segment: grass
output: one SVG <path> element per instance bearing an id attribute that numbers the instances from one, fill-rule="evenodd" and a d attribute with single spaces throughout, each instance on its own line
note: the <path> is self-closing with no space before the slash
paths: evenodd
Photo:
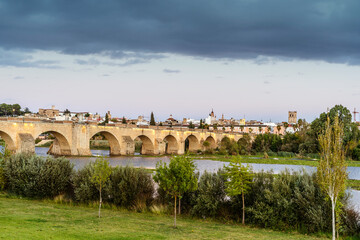
<path id="1" fill-rule="evenodd" d="M 350 179 L 348 180 L 347 181 L 347 186 L 354 190 L 360 190 L 360 180 L 354 180 Z"/>
<path id="2" fill-rule="evenodd" d="M 178 228 L 172 228 L 173 216 L 159 215 L 151 213 L 138 213 L 125 210 L 105 209 L 102 210 L 102 218 L 97 218 L 97 208 L 60 204 L 56 204 L 51 201 L 42 201 L 28 200 L 13 198 L 8 198 L 4 195 L 0 195 L 0 239 L 114 239 L 241 239 L 245 240 L 256 239 L 260 240 L 271 239 L 326 239 L 320 237 L 303 235 L 296 233 L 279 232 L 265 229 L 253 228 L 236 224 L 225 224 L 214 221 L 208 221 L 190 218 L 182 216 L 178 218 Z"/>
<path id="3" fill-rule="evenodd" d="M 286 157 L 275 157 L 263 158 L 263 156 L 255 155 L 241 155 L 241 162 L 246 163 L 270 164 L 277 164 L 298 165 L 302 165 L 318 167 L 318 160 L 306 159 L 300 159 L 296 157 L 292 158 Z M 230 162 L 231 160 L 231 156 L 221 155 L 214 155 L 206 156 L 207 155 L 199 157 L 194 156 L 194 159 L 201 160 L 213 160 L 217 161 Z M 348 160 L 347 161 L 348 166 L 353 167 L 360 167 L 360 161 Z"/>

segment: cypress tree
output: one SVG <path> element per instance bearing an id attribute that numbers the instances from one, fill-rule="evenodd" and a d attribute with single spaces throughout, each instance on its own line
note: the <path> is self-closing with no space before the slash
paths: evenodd
<path id="1" fill-rule="evenodd" d="M 153 112 L 151 112 L 150 125 L 155 126 L 156 125 Z"/>

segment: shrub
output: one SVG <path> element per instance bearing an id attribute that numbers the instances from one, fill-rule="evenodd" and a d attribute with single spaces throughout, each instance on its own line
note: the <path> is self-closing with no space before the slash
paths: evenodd
<path id="1" fill-rule="evenodd" d="M 220 210 L 223 205 L 224 205 L 226 196 L 224 183 L 225 181 L 223 175 L 223 171 L 220 170 L 216 173 L 209 173 L 205 171 L 201 176 L 199 182 L 198 186 L 198 190 L 193 194 L 194 203 L 191 212 L 192 215 L 203 217 L 215 217 L 219 216 Z"/>
<path id="2" fill-rule="evenodd" d="M 111 200 L 114 204 L 133 209 L 142 210 L 150 205 L 153 199 L 154 191 L 154 186 L 151 175 L 144 170 L 146 169 L 139 169 L 129 166 L 124 167 L 118 167 L 114 169 L 110 177 L 111 187 L 109 193 L 111 197 Z"/>
<path id="3" fill-rule="evenodd" d="M 39 156 L 26 154 L 16 154 L 5 161 L 4 167 L 4 171 L 7 181 L 7 188 L 10 192 L 27 197 L 35 197 L 42 198 L 47 197 L 52 198 L 60 194 L 63 194 L 69 192 L 71 186 L 70 181 L 73 168 L 68 159 L 60 158 L 55 158 L 49 157 L 45 159 Z"/>
<path id="4" fill-rule="evenodd" d="M 89 163 L 83 168 L 77 171 L 73 176 L 72 183 L 73 181 L 74 194 L 75 200 L 81 202 L 86 203 L 96 201 L 98 200 L 98 191 L 95 184 L 93 183 L 92 178 L 94 171 L 94 163 Z M 110 181 L 108 181 L 105 185 L 103 189 L 103 200 L 106 200 L 105 201 L 109 199 L 109 195 Z"/>
<path id="5" fill-rule="evenodd" d="M 349 236 L 359 237 L 360 239 L 360 213 L 350 208 L 345 208 L 342 213 L 341 217 L 342 227 L 342 231 L 344 235 Z"/>
<path id="6" fill-rule="evenodd" d="M 267 227 L 284 230 L 289 229 L 295 229 L 304 232 L 310 233 L 330 230 L 329 229 L 331 217 L 329 216 L 330 210 L 330 205 L 316 182 L 314 174 L 308 174 L 304 171 L 291 173 L 287 171 L 280 173 L 277 177 L 272 176 L 271 173 L 258 173 L 254 179 L 250 195 L 248 199 L 249 212 L 248 216 L 250 222 L 263 227 Z"/>
<path id="7" fill-rule="evenodd" d="M 2 162 L 0 162 L 0 190 L 4 190 L 6 184 L 6 180 L 3 168 Z"/>

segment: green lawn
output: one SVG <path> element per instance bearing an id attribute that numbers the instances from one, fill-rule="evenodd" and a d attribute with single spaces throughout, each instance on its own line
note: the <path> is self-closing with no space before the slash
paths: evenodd
<path id="1" fill-rule="evenodd" d="M 241 162 L 246 163 L 270 164 L 280 164 L 297 165 L 301 165 L 314 166 L 314 167 L 318 166 L 318 160 L 304 159 L 297 159 L 296 157 L 292 158 L 282 157 L 270 157 L 267 159 L 261 157 L 263 156 L 258 156 L 246 155 L 244 156 L 240 156 L 241 158 Z M 207 160 L 211 160 L 227 162 L 231 161 L 231 157 L 228 156 L 224 156 L 215 155 L 211 156 L 194 156 L 194 159 L 203 160 L 201 159 Z M 353 167 L 360 167 L 360 161 L 347 160 L 347 162 L 348 166 Z"/>
<path id="2" fill-rule="evenodd" d="M 0 239 L 113 239 L 226 239 L 242 239 L 247 240 L 260 239 L 324 239 L 313 236 L 308 236 L 295 233 L 287 233 L 255 228 L 246 227 L 236 224 L 225 224 L 217 222 L 194 219 L 183 217 L 178 218 L 178 229 L 172 227 L 173 220 L 172 216 L 158 215 L 151 213 L 137 213 L 124 210 L 116 210 L 104 209 L 102 212 L 102 219 L 97 219 L 97 208 L 78 206 L 73 206 L 48 202 L 10 198 L 6 198 L 5 195 L 0 195 Z"/>

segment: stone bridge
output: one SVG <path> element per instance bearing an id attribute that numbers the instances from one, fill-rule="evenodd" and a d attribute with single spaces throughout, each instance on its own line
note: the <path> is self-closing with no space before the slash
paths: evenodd
<path id="1" fill-rule="evenodd" d="M 237 141 L 243 136 L 240 134 L 228 133 L 221 131 L 212 131 L 200 129 L 192 130 L 184 127 L 172 128 L 156 126 L 150 126 L 146 128 L 138 127 L 134 125 L 116 124 L 101 126 L 85 123 L 77 123 L 66 121 L 41 121 L 29 120 L 18 118 L 11 119 L 0 119 L 0 136 L 5 142 L 9 150 L 17 153 L 24 152 L 35 152 L 35 140 L 41 133 L 51 133 L 55 138 L 52 146 L 50 152 L 55 155 L 74 156 L 86 156 L 91 155 L 89 143 L 90 139 L 95 135 L 100 133 L 108 140 L 110 147 L 110 155 L 130 155 L 134 154 L 135 148 L 134 140 L 139 138 L 142 142 L 141 154 L 153 155 L 166 154 L 184 154 L 185 150 L 185 142 L 188 142 L 188 150 L 192 152 L 218 147 L 224 136 Z M 204 141 L 210 142 L 206 148 L 203 144 Z"/>

